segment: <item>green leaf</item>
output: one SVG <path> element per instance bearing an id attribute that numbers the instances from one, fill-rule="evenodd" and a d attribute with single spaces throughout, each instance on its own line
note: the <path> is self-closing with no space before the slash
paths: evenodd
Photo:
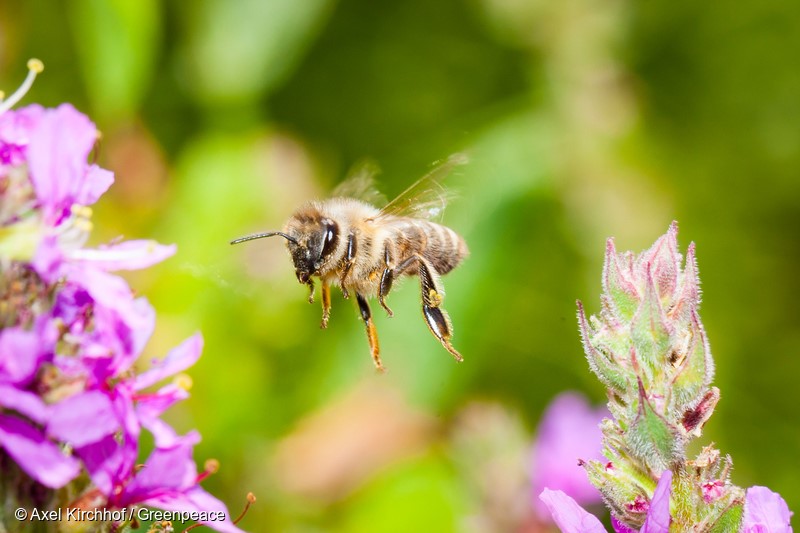
<path id="1" fill-rule="evenodd" d="M 592 336 L 586 318 L 584 309 L 582 303 L 578 300 L 578 318 L 584 349 L 590 368 L 607 387 L 621 394 L 622 394 L 628 389 L 628 382 L 625 372 L 625 368 L 611 360 L 603 353 L 595 348 L 592 343 Z"/>
<path id="2" fill-rule="evenodd" d="M 690 332 L 692 336 L 685 359 L 682 363 L 673 381 L 673 399 L 678 410 L 683 411 L 688 405 L 696 403 L 712 380 L 714 371 L 713 361 L 704 331 L 694 310 L 691 316 Z"/>
<path id="3" fill-rule="evenodd" d="M 644 365 L 649 376 L 657 375 L 663 371 L 663 365 L 667 364 L 670 341 L 670 333 L 657 291 L 649 268 L 645 273 L 646 280 L 644 297 L 641 302 L 631 325 L 631 336 L 639 362 Z"/>
<path id="4" fill-rule="evenodd" d="M 654 409 L 647 399 L 640 379 L 639 384 L 639 400 L 638 413 L 627 435 L 627 440 L 633 454 L 648 465 L 654 472 L 660 472 L 667 469 L 679 459 L 679 452 L 682 448 L 679 443 L 680 435 L 677 429 L 659 414 Z"/>
<path id="5" fill-rule="evenodd" d="M 179 5 L 188 21 L 189 41 L 183 60 L 192 79 L 191 89 L 202 102 L 254 100 L 273 88 L 289 74 L 311 42 L 328 12 L 332 0 L 306 0 L 299 2 L 292 0 L 240 0 L 233 5 L 226 0 L 207 0 L 203 2 L 192 2 Z"/>
<path id="6" fill-rule="evenodd" d="M 725 533 L 739 531 L 743 516 L 743 505 L 741 502 L 737 502 L 728 507 L 710 528 L 708 533 Z"/>
<path id="7" fill-rule="evenodd" d="M 616 252 L 613 239 L 608 239 L 606 249 L 603 274 L 603 284 L 604 294 L 608 296 L 610 302 L 619 319 L 627 322 L 632 318 L 639 302 L 638 292 L 630 276 L 631 272 L 625 272 L 620 265 L 620 258 Z"/>
<path id="8" fill-rule="evenodd" d="M 153 73 L 156 56 L 160 50 L 161 35 L 161 3 L 156 0 L 76 0 L 67 4 L 74 32 L 76 47 L 88 93 L 93 105 L 95 115 L 104 120 L 118 119 L 135 113 L 147 89 Z"/>

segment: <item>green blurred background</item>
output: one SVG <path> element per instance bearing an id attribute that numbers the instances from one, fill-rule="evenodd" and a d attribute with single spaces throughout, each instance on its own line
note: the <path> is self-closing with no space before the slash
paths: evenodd
<path id="1" fill-rule="evenodd" d="M 116 173 L 117 182 L 96 207 L 94 243 L 120 236 L 178 243 L 179 253 L 161 265 L 129 276 L 132 286 L 153 301 L 160 318 L 147 354 L 158 356 L 199 328 L 206 338 L 204 356 L 192 371 L 192 399 L 172 409 L 167 418 L 182 431 L 197 427 L 204 436 L 195 458 L 217 457 L 223 468 L 205 484 L 237 513 L 250 490 L 259 498 L 242 525 L 252 531 L 529 531 L 526 450 L 544 406 L 563 389 L 581 390 L 599 404 L 605 395 L 584 361 L 574 318 L 576 297 L 597 312 L 604 239 L 614 235 L 619 249 L 644 250 L 676 218 L 683 247 L 696 241 L 704 293 L 702 313 L 716 360 L 722 399 L 702 438 L 734 457 L 736 484 L 765 485 L 781 493 L 795 511 L 800 510 L 797 458 L 800 451 L 798 281 L 800 210 L 800 2 L 736 2 L 480 0 L 377 2 L 366 0 L 77 0 L 0 2 L 0 86 L 8 92 L 21 82 L 27 57 L 42 58 L 47 68 L 24 102 L 73 103 L 96 121 L 104 136 L 99 162 Z M 297 204 L 325 195 L 363 157 L 381 164 L 380 186 L 390 197 L 427 171 L 431 163 L 459 150 L 472 158 L 448 180 L 461 197 L 449 207 L 444 222 L 465 236 L 473 255 L 444 280 L 463 364 L 457 365 L 429 334 L 420 316 L 417 284 L 410 280 L 390 296 L 394 320 L 375 310 L 388 375 L 376 377 L 354 304 L 335 293 L 330 328 L 319 330 L 320 306 L 309 306 L 280 241 L 266 240 L 232 249 L 229 239 L 255 231 L 279 228 Z"/>

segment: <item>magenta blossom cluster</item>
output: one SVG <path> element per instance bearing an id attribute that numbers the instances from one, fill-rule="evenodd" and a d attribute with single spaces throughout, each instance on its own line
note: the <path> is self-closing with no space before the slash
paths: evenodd
<path id="1" fill-rule="evenodd" d="M 160 417 L 168 408 L 189 395 L 179 379 L 158 385 L 196 363 L 203 345 L 199 333 L 189 338 L 144 372 L 136 374 L 133 366 L 154 329 L 155 312 L 145 298 L 135 296 L 125 281 L 111 271 L 145 268 L 172 255 L 176 248 L 147 241 L 127 241 L 94 248 L 84 247 L 90 231 L 90 208 L 113 182 L 113 174 L 88 161 L 99 135 L 94 123 L 67 103 L 52 110 L 33 105 L 13 111 L 0 107 L 0 356 L 0 457 L 5 453 L 14 462 L 0 461 L 0 468 L 16 468 L 42 486 L 57 490 L 73 482 L 81 490 L 75 499 L 57 505 L 113 509 L 143 505 L 216 517 L 223 512 L 225 521 L 212 518 L 204 523 L 221 532 L 238 532 L 224 505 L 198 485 L 208 472 L 199 473 L 191 454 L 199 434 L 179 435 Z M 144 465 L 137 465 L 142 430 L 151 432 L 155 447 Z M 9 479 L 8 472 L 0 472 L 0 477 Z"/>

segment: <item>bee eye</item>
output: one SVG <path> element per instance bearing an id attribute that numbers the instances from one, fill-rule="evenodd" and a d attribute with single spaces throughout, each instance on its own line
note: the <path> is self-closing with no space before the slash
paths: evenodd
<path id="1" fill-rule="evenodd" d="M 325 223 L 322 252 L 321 250 L 320 259 L 322 259 L 332 253 L 338 241 L 338 226 L 333 222 L 328 219 Z"/>

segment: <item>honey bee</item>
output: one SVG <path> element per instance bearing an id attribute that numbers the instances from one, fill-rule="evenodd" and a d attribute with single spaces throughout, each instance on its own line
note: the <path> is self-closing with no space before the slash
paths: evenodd
<path id="1" fill-rule="evenodd" d="M 449 192 L 440 183 L 440 179 L 454 166 L 466 162 L 461 154 L 451 157 L 382 208 L 373 205 L 380 196 L 374 188 L 371 171 L 365 169 L 339 186 L 328 200 L 310 202 L 298 208 L 285 224 L 282 231 L 273 231 L 246 236 L 233 240 L 231 244 L 275 236 L 284 237 L 299 282 L 310 287 L 309 302 L 313 304 L 315 291 L 313 278 L 319 278 L 321 283 L 322 318 L 321 327 L 327 329 L 331 308 L 331 286 L 339 286 L 345 299 L 354 293 L 365 328 L 372 358 L 377 369 L 383 372 L 378 337 L 367 297 L 375 296 L 390 318 L 394 314 L 385 301 L 396 280 L 403 276 L 418 276 L 421 290 L 422 315 L 431 332 L 459 363 L 464 359 L 451 343 L 452 325 L 449 316 L 442 306 L 445 295 L 440 278 L 458 266 L 469 253 L 464 238 L 451 229 L 431 220 L 441 214 L 449 198 Z"/>

